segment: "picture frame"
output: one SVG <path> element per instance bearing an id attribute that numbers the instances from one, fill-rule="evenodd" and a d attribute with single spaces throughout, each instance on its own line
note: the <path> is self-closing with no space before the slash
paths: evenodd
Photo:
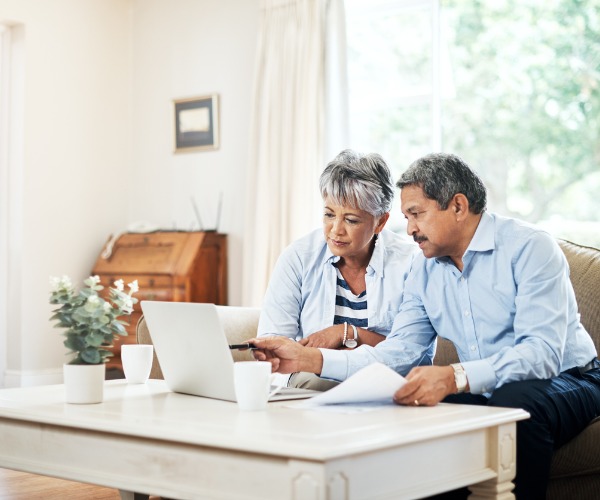
<path id="1" fill-rule="evenodd" d="M 219 148 L 219 98 L 218 94 L 207 95 L 174 100 L 175 153 L 212 150 Z"/>

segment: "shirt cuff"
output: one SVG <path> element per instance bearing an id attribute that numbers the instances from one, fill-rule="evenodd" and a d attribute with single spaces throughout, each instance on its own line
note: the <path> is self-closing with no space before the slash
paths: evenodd
<path id="1" fill-rule="evenodd" d="M 461 362 L 466 374 L 469 385 L 469 391 L 474 394 L 480 394 L 491 393 L 494 391 L 496 384 L 496 377 L 495 372 L 491 364 L 485 360 L 474 360 L 476 361 Z"/>
<path id="2" fill-rule="evenodd" d="M 324 378 L 342 381 L 347 378 L 348 368 L 348 359 L 347 354 L 343 351 L 339 350 L 319 348 L 323 359 L 323 364 L 320 376 Z"/>

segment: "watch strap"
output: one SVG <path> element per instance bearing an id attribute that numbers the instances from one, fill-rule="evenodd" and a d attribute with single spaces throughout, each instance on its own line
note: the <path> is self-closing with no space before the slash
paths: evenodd
<path id="1" fill-rule="evenodd" d="M 353 349 L 358 346 L 358 333 L 357 329 L 355 325 L 350 325 L 353 331 L 353 338 L 347 338 L 344 343 L 345 347 L 352 349 Z"/>
<path id="2" fill-rule="evenodd" d="M 355 326 L 351 324 L 353 334 L 352 338 L 347 337 L 347 335 L 344 335 L 344 347 L 346 347 L 349 349 L 354 349 L 358 344 L 358 331 L 357 331 Z"/>
<path id="3" fill-rule="evenodd" d="M 460 363 L 450 364 L 454 371 L 455 382 L 457 389 L 457 393 L 465 392 L 467 385 L 467 377 L 464 368 Z"/>

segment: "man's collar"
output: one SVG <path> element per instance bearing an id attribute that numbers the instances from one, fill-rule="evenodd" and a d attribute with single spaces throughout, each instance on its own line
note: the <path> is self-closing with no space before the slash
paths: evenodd
<path id="1" fill-rule="evenodd" d="M 486 210 L 482 214 L 475 232 L 464 254 L 465 256 L 470 252 L 482 252 L 492 250 L 495 248 L 495 225 L 494 218 Z M 446 256 L 434 259 L 438 262 L 454 265 L 450 257 Z"/>
<path id="2" fill-rule="evenodd" d="M 479 223 L 471 241 L 469 244 L 465 253 L 471 251 L 475 252 L 493 250 L 495 247 L 495 241 L 494 218 L 486 211 L 484 211 L 481 216 Z"/>

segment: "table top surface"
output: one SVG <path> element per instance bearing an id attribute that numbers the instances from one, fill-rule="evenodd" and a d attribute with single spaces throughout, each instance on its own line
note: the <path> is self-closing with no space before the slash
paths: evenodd
<path id="1" fill-rule="evenodd" d="M 300 401 L 283 401 L 269 404 L 267 410 L 251 412 L 239 410 L 235 403 L 170 392 L 163 380 L 150 380 L 145 384 L 128 384 L 123 380 L 105 381 L 104 403 L 79 405 L 64 403 L 64 385 L 43 386 L 0 390 L 0 421 L 16 420 L 100 432 L 109 434 L 135 436 L 148 439 L 306 459 L 325 460 L 393 447 L 499 425 L 528 418 L 528 413 L 518 409 L 442 404 L 432 407 L 406 407 L 390 404 L 360 410 L 348 408 L 335 408 L 299 409 Z"/>

